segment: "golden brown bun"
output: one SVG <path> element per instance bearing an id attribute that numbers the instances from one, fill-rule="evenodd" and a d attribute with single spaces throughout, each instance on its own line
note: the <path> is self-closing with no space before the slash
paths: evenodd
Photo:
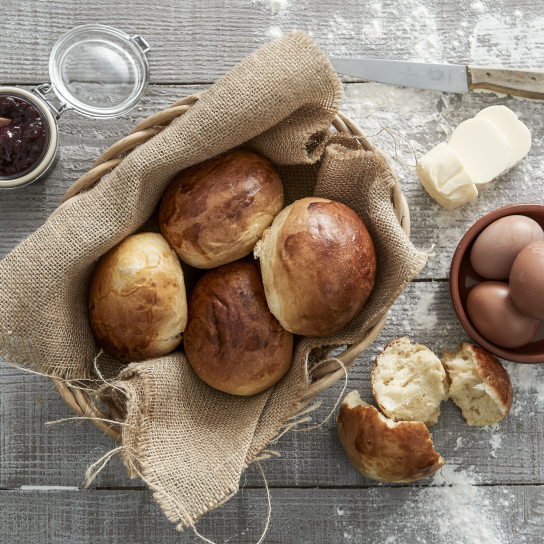
<path id="1" fill-rule="evenodd" d="M 448 373 L 451 382 L 449 394 L 452 399 L 462 410 L 462 414 L 469 426 L 483 426 L 497 423 L 509 414 L 513 399 L 513 393 L 511 381 L 507 372 L 498 359 L 479 347 L 463 342 L 455 352 L 443 351 L 442 363 Z"/>
<path id="2" fill-rule="evenodd" d="M 275 168 L 268 160 L 257 154 L 246 150 L 235 149 L 182 171 L 168 188 L 161 204 L 159 218 L 161 232 L 184 262 L 198 268 L 210 269 L 239 259 L 249 254 L 264 231 L 283 207 L 283 187 Z"/>
<path id="3" fill-rule="evenodd" d="M 260 260 L 267 301 L 272 312 L 285 329 L 297 334 L 316 337 L 326 336 L 337 332 L 361 311 L 373 287 L 376 273 L 376 259 L 374 247 L 370 234 L 359 216 L 347 206 L 327 199 L 311 197 L 299 200 L 284 209 L 276 218 L 270 228 L 265 231 L 262 239 L 255 248 L 254 253 Z"/>
<path id="4" fill-rule="evenodd" d="M 198 376 L 212 387 L 228 393 L 239 395 L 253 395 L 271 387 L 285 375 L 291 365 L 293 344 L 293 335 L 284 330 L 268 309 L 258 265 L 252 258 L 246 258 L 207 272 L 197 283 L 190 297 L 188 322 L 184 337 L 184 346 L 187 357 Z"/>
<path id="5" fill-rule="evenodd" d="M 394 422 L 380 414 L 378 410 L 362 401 L 356 390 L 347 395 L 342 404 L 337 418 L 339 438 L 349 458 L 357 470 L 367 477 L 377 480 L 391 482 L 410 482 L 430 476 L 447 463 L 434 449 L 427 427 L 421 422 Z"/>
<path id="6" fill-rule="evenodd" d="M 98 343 L 104 350 L 123 361 L 133 361 L 164 355 L 171 352 L 181 342 L 187 319 L 187 304 L 183 273 L 177 256 L 162 236 L 156 233 L 143 233 L 130 236 L 106 253 L 100 260 L 92 278 L 89 291 L 89 316 L 92 329 Z"/>

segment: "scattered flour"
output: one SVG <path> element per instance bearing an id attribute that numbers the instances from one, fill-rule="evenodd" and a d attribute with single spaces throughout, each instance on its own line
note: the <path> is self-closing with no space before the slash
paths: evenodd
<path id="1" fill-rule="evenodd" d="M 505 530 L 503 518 L 496 510 L 496 495 L 491 488 L 475 485 L 474 479 L 464 470 L 460 470 L 454 465 L 446 464 L 432 479 L 429 486 L 425 486 L 411 490 L 401 509 L 396 513 L 392 513 L 384 522 L 379 535 L 375 542 L 406 544 L 410 543 L 471 544 L 519 544 L 524 538 L 516 535 L 513 541 Z M 368 542 L 368 533 L 360 527 L 350 526 L 344 529 L 344 539 L 355 542 Z M 505 489 L 505 494 L 500 500 L 501 505 L 505 510 L 516 501 L 513 492 Z"/>
<path id="2" fill-rule="evenodd" d="M 273 26 L 267 31 L 267 35 L 271 40 L 276 39 L 277 39 L 283 36 L 283 32 L 282 31 L 279 27 Z"/>
<path id="3" fill-rule="evenodd" d="M 345 87 L 346 97 L 345 101 L 347 113 L 353 115 L 357 119 L 364 119 L 364 131 L 371 136 L 376 135 L 384 126 L 405 134 L 413 129 L 424 126 L 437 119 L 436 103 L 439 94 L 432 91 L 422 91 L 411 88 L 405 88 L 373 82 L 362 84 L 349 85 Z M 397 137 L 399 154 L 406 163 L 414 163 L 411 149 L 402 138 Z M 381 133 L 379 145 L 387 150 L 394 150 L 393 140 L 387 133 Z M 410 141 L 417 148 L 419 143 Z"/>
<path id="4" fill-rule="evenodd" d="M 370 42 L 374 42 L 378 40 L 382 35 L 380 24 L 378 20 L 373 20 L 371 24 L 364 29 L 364 35 Z"/>
<path id="5" fill-rule="evenodd" d="M 409 25 L 411 41 L 413 41 L 413 51 L 416 57 L 411 60 L 430 61 L 440 59 L 442 51 L 440 40 L 437 33 L 437 26 L 434 17 L 425 5 L 417 1 L 409 1 L 413 8 L 406 20 L 405 24 Z"/>
<path id="6" fill-rule="evenodd" d="M 502 439 L 502 434 L 498 433 L 500 434 L 495 434 L 490 437 L 489 444 L 490 444 L 492 449 L 491 450 L 490 455 L 496 458 L 496 450 L 500 447 Z"/>
<path id="7" fill-rule="evenodd" d="M 544 62 L 544 18 L 537 18 L 526 21 L 523 25 L 519 24 L 524 15 L 517 9 L 514 13 L 514 20 L 503 18 L 499 18 L 487 15 L 480 19 L 475 26 L 471 38 L 470 58 L 473 63 L 483 65 L 495 65 L 510 66 L 541 67 Z"/>
<path id="8" fill-rule="evenodd" d="M 465 470 L 457 471 L 455 465 L 445 465 L 433 478 L 433 486 L 419 493 L 417 505 L 426 517 L 429 523 L 438 525 L 438 533 L 441 542 L 448 541 L 466 544 L 502 544 L 501 535 L 503 531 L 500 523 L 486 497 L 488 491 L 484 488 L 476 486 L 474 481 Z"/>
<path id="9" fill-rule="evenodd" d="M 514 401 L 509 415 L 517 416 L 524 408 L 525 403 L 520 401 L 519 399 L 515 401 Z"/>
<path id="10" fill-rule="evenodd" d="M 513 386 L 514 394 L 514 398 L 519 394 L 536 393 L 536 402 L 541 405 L 544 405 L 544 370 L 541 365 L 519 364 L 506 362 L 505 367 L 510 377 Z"/>
<path id="11" fill-rule="evenodd" d="M 458 450 L 461 446 L 462 448 L 463 437 L 458 437 L 456 441 L 456 446 L 454 447 L 454 451 Z"/>
<path id="12" fill-rule="evenodd" d="M 416 305 L 416 309 L 413 315 L 413 322 L 425 328 L 427 332 L 432 332 L 436 327 L 438 320 L 436 313 L 431 312 L 430 308 L 434 301 L 434 291 L 430 290 L 419 294 L 419 299 Z"/>
<path id="13" fill-rule="evenodd" d="M 476 13 L 480 14 L 484 13 L 485 9 L 485 6 L 481 3 L 483 2 L 475 2 L 471 4 L 471 9 Z"/>
<path id="14" fill-rule="evenodd" d="M 272 11 L 276 13 L 286 9 L 288 4 L 288 0 L 261 0 L 262 3 L 265 3 L 269 5 L 272 10 Z"/>

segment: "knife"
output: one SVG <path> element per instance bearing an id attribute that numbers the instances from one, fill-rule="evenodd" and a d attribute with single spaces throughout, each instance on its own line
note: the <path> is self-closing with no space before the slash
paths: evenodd
<path id="1" fill-rule="evenodd" d="M 511 95 L 540 100 L 544 100 L 544 71 L 491 67 L 486 67 L 446 64 L 436 64 L 390 60 L 343 58 L 330 58 L 331 63 L 339 73 L 367 80 L 417 88 L 457 93 L 477 89 L 483 89 Z"/>

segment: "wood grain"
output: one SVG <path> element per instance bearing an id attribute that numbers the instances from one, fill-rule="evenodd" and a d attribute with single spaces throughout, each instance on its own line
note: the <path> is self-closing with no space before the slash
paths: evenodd
<path id="1" fill-rule="evenodd" d="M 54 392 L 42 409 L 34 401 L 34 391 L 43 394 L 51 385 L 46 381 L 2 365 L 2 424 L 0 435 L 0 487 L 17 487 L 21 485 L 81 485 L 86 467 L 113 446 L 113 442 L 87 424 L 80 426 L 70 423 L 44 428 L 43 422 L 70 416 L 70 412 Z M 60 160 L 51 176 L 46 181 L 18 190 L 0 193 L 0 256 L 4 256 L 22 240 L 42 224 L 58 204 L 66 189 L 90 168 L 102 151 L 129 132 L 138 121 L 181 98 L 202 90 L 207 86 L 173 86 L 153 85 L 139 107 L 121 120 L 95 122 L 69 113 L 58 122 L 61 136 Z M 533 150 L 527 161 L 484 190 L 478 199 L 458 211 L 448 212 L 432 201 L 421 187 L 412 170 L 395 161 L 412 214 L 412 239 L 418 247 L 428 249 L 434 244 L 434 255 L 418 279 L 443 279 L 447 277 L 449 262 L 458 240 L 475 219 L 494 208 L 513 202 L 542 201 L 541 180 L 539 165 L 543 128 L 536 102 L 501 101 L 512 106 L 531 127 L 534 138 Z M 542 436 L 538 423 L 543 418 L 536 391 L 523 395 L 523 411 L 503 423 L 508 429 L 496 454 L 500 463 L 490 455 L 489 441 L 491 434 L 466 427 L 456 407 L 447 402 L 438 427 L 442 437 L 437 449 L 447 459 L 477 467 L 482 482 L 522 483 L 544 483 L 544 463 L 541 459 Z M 379 348 L 394 338 L 407 334 L 414 340 L 428 345 L 438 353 L 445 347 L 452 349 L 466 337 L 455 319 L 449 301 L 446 283 L 413 283 L 396 304 L 378 341 L 362 356 L 350 374 L 349 388 L 358 388 L 365 399 L 372 400 L 368 385 L 369 367 Z M 327 425 L 311 433 L 288 433 L 277 446 L 284 459 L 266 463 L 271 485 L 374 485 L 351 468 L 336 438 L 335 424 L 332 418 Z M 473 94 L 451 100 L 445 106 L 441 93 L 397 89 L 395 108 L 405 99 L 412 99 L 413 108 L 405 113 L 399 112 L 392 118 L 395 130 L 404 131 L 414 113 L 429 121 L 410 130 L 410 141 L 419 143 L 419 149 L 429 148 L 445 138 L 436 129 L 441 122 L 453 127 L 485 106 L 501 102 L 496 96 Z M 380 114 L 365 107 L 365 102 L 376 101 L 376 91 L 390 92 L 390 87 L 371 84 L 348 84 L 343 109 L 371 134 L 384 120 Z M 99 486 L 122 486 L 141 485 L 127 479 L 119 460 L 113 460 L 95 482 Z M 323 395 L 325 406 L 315 416 L 324 418 L 339 394 L 341 383 Z M 373 139 L 393 156 L 395 147 L 389 136 L 383 133 Z M 457 437 L 464 437 L 463 446 L 455 450 Z M 437 321 L 429 328 L 433 315 Z M 257 477 L 252 484 L 262 485 Z"/>
<path id="2" fill-rule="evenodd" d="M 150 2 L 142 0 L 112 2 L 105 0 L 11 0 L 2 4 L 0 80 L 3 84 L 32 85 L 48 82 L 48 57 L 53 44 L 69 27 L 98 22 L 143 35 L 153 47 L 149 57 L 152 84 L 138 108 L 119 120 L 93 121 L 68 112 L 59 120 L 60 142 L 59 162 L 49 179 L 20 190 L 0 191 L 0 259 L 41 225 L 57 206 L 67 188 L 89 169 L 102 152 L 127 134 L 144 118 L 193 93 L 203 90 L 274 35 L 298 28 L 309 32 L 329 56 L 424 60 L 471 64 L 479 50 L 491 50 L 488 64 L 500 62 L 503 67 L 526 67 L 535 62 L 522 49 L 504 47 L 502 36 L 518 36 L 520 41 L 540 40 L 544 3 L 528 0 L 487 2 L 432 0 L 344 0 L 288 0 L 286 8 L 274 13 L 270 0 L 199 0 Z M 487 93 L 453 95 L 365 83 L 344 77 L 346 95 L 342 109 L 371 136 L 386 127 L 404 135 L 419 156 L 448 137 L 456 126 L 485 107 L 501 103 L 512 108 L 531 129 L 534 144 L 527 160 L 482 190 L 478 198 L 455 212 L 446 212 L 422 190 L 413 169 L 394 161 L 411 211 L 412 241 L 423 250 L 433 248 L 434 257 L 394 306 L 379 338 L 357 361 L 349 375 L 348 390 L 358 388 L 364 400 L 372 401 L 369 383 L 370 368 L 377 353 L 391 339 L 406 335 L 439 353 L 467 338 L 454 317 L 445 281 L 454 247 L 471 224 L 490 210 L 515 202 L 543 202 L 541 165 L 544 139 L 543 103 L 516 100 Z M 348 461 L 337 438 L 334 418 L 312 432 L 289 432 L 273 446 L 283 457 L 262 462 L 272 493 L 273 511 L 267 543 L 346 543 L 473 542 L 448 530 L 449 516 L 430 514 L 424 505 L 437 498 L 427 479 L 415 486 L 380 485 L 361 476 Z M 477 483 L 475 512 L 496 529 L 501 544 L 541 542 L 544 516 L 544 368 L 508 365 L 515 382 L 513 413 L 496 428 L 468 428 L 452 401 L 445 402 L 438 424 L 431 429 L 436 448 L 450 464 L 468 473 Z M 191 532 L 176 533 L 148 492 L 136 489 L 142 482 L 128 479 L 119 460 L 114 457 L 95 481 L 98 490 L 53 493 L 0 491 L 0 542 L 8 544 L 141 543 L 200 542 Z M 48 380 L 0 363 L 0 489 L 32 485 L 82 486 L 85 468 L 116 445 L 92 425 L 67 422 L 45 427 L 44 422 L 72 416 Z M 257 542 L 263 527 L 267 501 L 260 474 L 253 466 L 242 477 L 242 490 L 231 501 L 203 518 L 197 528 L 217 542 Z M 342 381 L 320 396 L 324 405 L 313 415 L 316 422 L 326 418 L 341 391 Z M 384 132 L 371 139 L 394 157 L 396 148 L 391 136 Z M 398 154 L 404 162 L 414 164 L 410 148 L 397 136 Z M 478 528 L 480 520 L 469 512 L 466 525 Z M 103 489 L 129 486 L 130 490 Z"/>
<path id="3" fill-rule="evenodd" d="M 290 544 L 327 544 L 343 542 L 393 544 L 453 542 L 468 544 L 540 544 L 544 527 L 544 488 L 535 486 L 504 486 L 467 488 L 468 496 L 454 487 L 377 488 L 352 490 L 332 489 L 271 489 L 272 515 L 265 543 Z M 202 542 L 189 528 L 178 534 L 154 501 L 150 491 L 102 491 L 44 492 L 0 491 L 0 541 L 11 544 L 42 544 L 46 542 L 58 544 L 146 544 L 197 543 Z M 261 534 L 266 520 L 267 500 L 264 490 L 247 489 L 242 490 L 222 507 L 207 514 L 197 523 L 196 528 L 201 534 L 215 542 L 256 543 Z M 498 513 L 493 506 L 499 504 L 502 509 Z"/>
<path id="4" fill-rule="evenodd" d="M 44 422 L 72 416 L 71 412 L 53 390 L 40 407 L 35 397 L 42 398 L 51 387 L 50 381 L 2 364 L 0 368 L 2 383 L 0 390 L 0 487 L 16 488 L 22 485 L 60 485 L 81 486 L 86 467 L 117 445 L 89 423 L 78 424 L 72 421 L 44 427 Z M 438 424 L 430 428 L 436 449 L 449 462 L 471 471 L 478 482 L 484 484 L 510 483 L 544 484 L 544 459 L 541 453 L 544 441 L 544 405 L 538 383 L 544 383 L 544 367 L 538 365 L 530 368 L 534 385 L 523 383 L 525 379 L 514 373 L 514 406 L 512 412 L 496 429 L 467 426 L 458 409 L 451 400 L 443 404 Z M 445 347 L 451 350 L 468 338 L 456 320 L 450 303 L 447 282 L 417 282 L 410 285 L 392 308 L 384 329 L 374 344 L 360 356 L 350 372 L 347 391 L 358 389 L 364 401 L 373 402 L 370 386 L 370 373 L 375 357 L 391 339 L 407 335 L 415 342 L 425 344 L 439 356 Z M 271 447 L 282 455 L 281 459 L 272 459 L 262 462 L 269 485 L 277 487 L 318 486 L 388 486 L 363 477 L 351 465 L 337 437 L 336 421 L 334 415 L 324 426 L 309 432 L 289 432 Z M 140 486 L 140 480 L 129 480 L 118 458 L 113 458 L 92 485 L 99 487 Z M 301 427 L 321 422 L 332 409 L 344 385 L 341 379 L 334 387 L 319 396 L 324 405 L 313 414 L 314 423 L 305 423 Z M 261 473 L 255 472 L 247 476 L 248 485 L 262 487 Z M 500 434 L 500 447 L 493 449 L 490 440 Z M 519 365 L 509 364 L 509 371 L 518 371 Z"/>
<path id="5" fill-rule="evenodd" d="M 473 66 L 467 66 L 468 82 L 470 90 L 483 89 L 531 99 L 540 100 L 544 99 L 544 72 L 540 71 L 528 71 L 513 69 Z"/>
<path id="6" fill-rule="evenodd" d="M 48 82 L 48 58 L 53 45 L 63 33 L 75 26 L 94 23 L 117 27 L 130 35 L 141 34 L 153 47 L 148 55 L 152 83 L 213 83 L 240 61 L 271 38 L 271 29 L 285 33 L 299 28 L 313 36 L 328 55 L 413 60 L 424 58 L 454 63 L 467 63 L 470 56 L 470 31 L 482 16 L 482 12 L 472 8 L 473 0 L 452 1 L 414 0 L 400 4 L 394 0 L 379 2 L 352 0 L 321 0 L 317 3 L 307 0 L 290 0 L 284 10 L 273 12 L 270 0 L 185 0 L 182 4 L 171 0 L 156 3 L 140 0 L 113 2 L 106 0 L 93 0 L 91 4 L 85 0 L 16 0 L 2 3 L 2 16 L 7 25 L 0 35 L 2 62 L 0 66 L 0 80 L 6 84 L 36 84 Z M 491 14 L 499 12 L 505 20 L 513 19 L 516 10 L 542 16 L 544 7 L 534 0 L 501 1 L 493 3 Z M 444 47 L 434 48 L 418 30 L 423 20 L 426 33 L 433 32 Z M 504 62 L 506 66 L 524 65 L 524 60 L 505 55 Z M 379 19 L 381 31 L 379 36 L 367 35 L 375 19 Z M 460 18 L 468 24 L 465 29 L 458 27 Z M 380 5 L 379 13 L 371 7 Z"/>
<path id="7" fill-rule="evenodd" d="M 446 139 L 442 129 L 450 134 L 453 128 L 487 106 L 502 104 L 511 107 L 530 128 L 533 138 L 533 145 L 529 155 L 522 163 L 480 190 L 480 194 L 476 199 L 459 209 L 449 212 L 434 201 L 421 186 L 413 169 L 396 160 L 393 161 L 410 208 L 412 240 L 417 247 L 428 250 L 432 247 L 434 255 L 420 274 L 419 279 L 443 279 L 448 277 L 449 264 L 457 243 L 472 223 L 493 209 L 514 203 L 527 202 L 544 203 L 541 187 L 544 174 L 540 166 L 544 143 L 544 119 L 541 114 L 542 104 L 538 102 L 524 101 L 489 94 L 445 95 L 439 92 L 402 89 L 387 85 L 355 83 L 345 85 L 345 97 L 342 109 L 370 135 L 378 133 L 381 126 L 386 126 L 405 136 L 419 156 Z M 77 179 L 85 174 L 104 150 L 129 133 L 136 124 L 144 118 L 170 105 L 176 100 L 206 89 L 208 86 L 154 85 L 149 88 L 139 107 L 120 119 L 95 121 L 68 112 L 59 120 L 60 142 L 59 160 L 52 174 L 45 180 L 24 188 L 0 192 L 0 259 L 41 225 L 59 204 L 64 193 Z M 391 157 L 395 157 L 395 142 L 388 133 L 382 132 L 371 140 L 388 152 Z M 413 164 L 410 148 L 397 136 L 399 159 Z"/>

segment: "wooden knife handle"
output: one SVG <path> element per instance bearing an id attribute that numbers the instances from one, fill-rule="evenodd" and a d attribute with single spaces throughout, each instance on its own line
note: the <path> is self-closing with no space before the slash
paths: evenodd
<path id="1" fill-rule="evenodd" d="M 521 69 L 499 68 L 467 66 L 468 85 L 470 89 L 484 89 L 501 93 L 528 98 L 544 100 L 544 71 L 525 70 Z"/>

